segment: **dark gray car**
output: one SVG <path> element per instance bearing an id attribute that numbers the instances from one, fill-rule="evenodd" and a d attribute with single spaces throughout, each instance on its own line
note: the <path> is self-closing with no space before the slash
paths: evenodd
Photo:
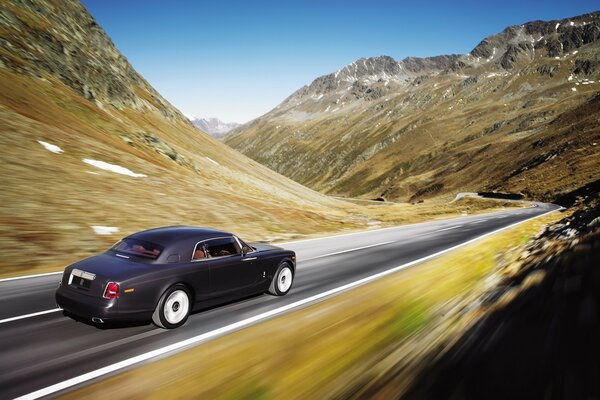
<path id="1" fill-rule="evenodd" d="M 270 245 L 258 243 L 248 244 L 231 233 L 205 228 L 174 226 L 153 229 L 139 232 L 124 238 L 104 253 L 76 262 L 65 269 L 61 283 L 56 293 L 56 304 L 68 313 L 98 323 L 120 320 L 151 320 L 158 326 L 171 329 L 183 325 L 191 312 L 245 297 L 266 292 L 279 296 L 287 294 L 291 287 L 295 273 L 296 257 L 294 252 Z"/>

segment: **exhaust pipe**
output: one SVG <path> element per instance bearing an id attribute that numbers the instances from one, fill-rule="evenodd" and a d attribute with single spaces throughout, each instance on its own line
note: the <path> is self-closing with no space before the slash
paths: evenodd
<path id="1" fill-rule="evenodd" d="M 101 324 L 105 322 L 100 318 L 96 317 L 92 317 L 92 322 L 96 323 L 100 323 Z"/>

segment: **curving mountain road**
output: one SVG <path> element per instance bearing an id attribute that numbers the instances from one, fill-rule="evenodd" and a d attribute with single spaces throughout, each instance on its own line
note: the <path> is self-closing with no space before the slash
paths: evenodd
<path id="1" fill-rule="evenodd" d="M 108 329 L 74 321 L 55 309 L 54 294 L 60 275 L 56 274 L 18 279 L 0 280 L 0 399 L 19 397 L 34 398 L 55 394 L 96 377 L 130 365 L 179 350 L 334 294 L 390 272 L 410 266 L 425 257 L 434 255 L 494 231 L 558 209 L 555 205 L 537 203 L 534 207 L 451 219 L 288 243 L 283 246 L 295 250 L 298 258 L 295 284 L 287 296 L 279 298 L 267 295 L 259 296 L 194 314 L 183 327 L 169 332 L 149 324 Z"/>

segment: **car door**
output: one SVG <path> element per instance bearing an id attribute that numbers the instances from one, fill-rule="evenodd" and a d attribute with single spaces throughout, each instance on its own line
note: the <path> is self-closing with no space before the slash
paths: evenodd
<path id="1" fill-rule="evenodd" d="M 169 256 L 168 263 L 173 263 L 178 265 L 172 270 L 177 277 L 181 277 L 182 281 L 192 286 L 196 303 L 210 299 L 210 269 L 208 260 L 204 255 L 204 251 L 203 240 L 196 242 L 190 259 L 189 247 L 182 248 L 182 253 L 173 254 Z M 189 242 L 188 246 L 194 242 Z"/>
<path id="2" fill-rule="evenodd" d="M 233 295 L 237 293 L 243 294 L 250 291 L 257 281 L 257 277 L 256 266 L 252 257 L 243 257 L 238 242 L 232 237 L 225 237 L 206 240 L 205 245 L 206 254 L 209 260 L 211 290 L 212 294 L 219 297 Z"/>

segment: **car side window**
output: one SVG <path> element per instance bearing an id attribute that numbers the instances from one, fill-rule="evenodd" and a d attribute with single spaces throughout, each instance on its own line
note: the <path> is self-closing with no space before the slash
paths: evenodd
<path id="1" fill-rule="evenodd" d="M 205 248 L 207 257 L 211 258 L 228 256 L 233 255 L 241 255 L 241 249 L 238 244 L 236 240 L 232 237 L 227 237 L 223 238 L 212 239 L 205 241 Z"/>
<path id="2" fill-rule="evenodd" d="M 203 242 L 197 244 L 195 248 L 193 253 L 192 260 L 193 261 L 201 260 L 207 258 L 207 257 Z"/>
<path id="3" fill-rule="evenodd" d="M 242 240 L 238 238 L 239 241 L 242 246 L 244 254 L 247 254 L 255 251 L 256 249 L 246 243 Z"/>

